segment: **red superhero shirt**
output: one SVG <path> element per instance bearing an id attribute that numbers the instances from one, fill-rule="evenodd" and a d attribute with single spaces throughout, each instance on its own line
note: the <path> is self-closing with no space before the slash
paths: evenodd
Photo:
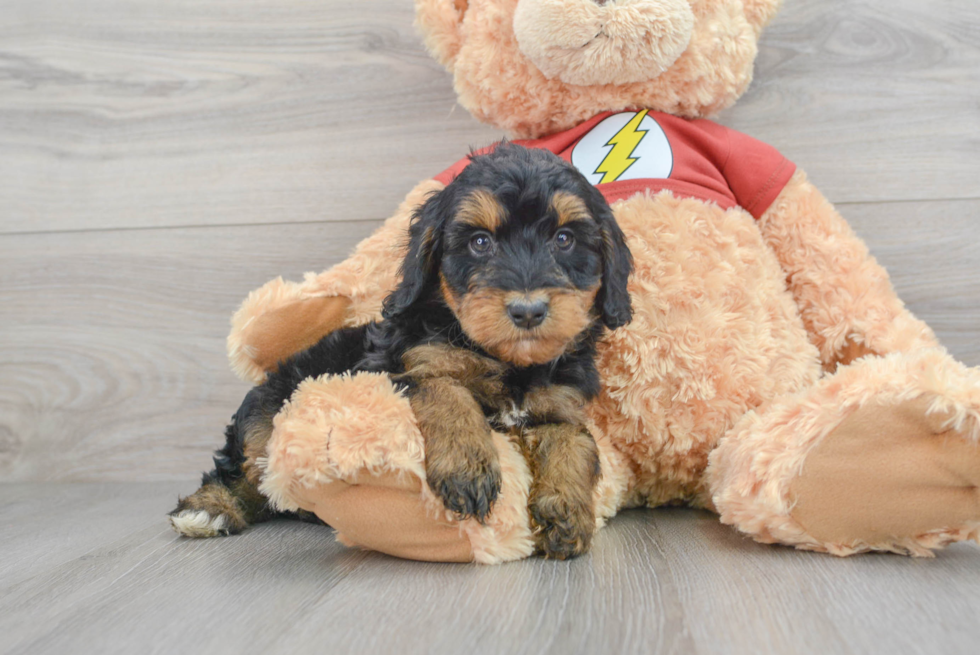
<path id="1" fill-rule="evenodd" d="M 642 110 L 603 113 L 572 129 L 540 139 L 513 141 L 526 147 L 547 149 L 571 163 L 595 185 L 610 203 L 647 190 L 654 192 L 668 190 L 677 196 L 694 198 L 715 203 L 725 209 L 740 206 L 758 219 L 777 197 L 795 171 L 796 166 L 771 147 L 743 134 L 707 120 L 689 120 L 658 112 Z M 467 157 L 434 178 L 447 185 L 469 162 Z M 492 146 L 476 152 L 487 152 Z"/>

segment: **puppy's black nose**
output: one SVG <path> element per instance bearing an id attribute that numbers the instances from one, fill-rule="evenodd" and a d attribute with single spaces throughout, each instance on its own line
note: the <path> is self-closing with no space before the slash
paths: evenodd
<path id="1" fill-rule="evenodd" d="M 522 300 L 517 300 L 510 303 L 507 307 L 508 313 L 515 325 L 521 328 L 528 329 L 534 328 L 543 322 L 548 312 L 548 304 L 544 301 L 535 301 L 531 302 Z"/>

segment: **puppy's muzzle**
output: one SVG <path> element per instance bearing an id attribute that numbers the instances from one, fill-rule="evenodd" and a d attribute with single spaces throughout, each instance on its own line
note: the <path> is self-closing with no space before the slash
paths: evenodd
<path id="1" fill-rule="evenodd" d="M 511 302 L 507 306 L 507 312 L 515 326 L 524 329 L 531 329 L 540 325 L 546 318 L 548 311 L 548 304 L 543 300 L 530 301 L 530 300 L 519 299 Z"/>

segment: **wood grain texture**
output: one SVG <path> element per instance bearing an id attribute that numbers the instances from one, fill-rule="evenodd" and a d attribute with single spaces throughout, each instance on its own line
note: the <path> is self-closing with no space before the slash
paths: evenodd
<path id="1" fill-rule="evenodd" d="M 467 153 L 468 144 L 487 144 L 495 133 L 457 110 L 448 74 L 426 54 L 412 28 L 413 8 L 409 0 L 332 1 L 312 0 L 215 0 L 156 3 L 145 0 L 99 0 L 77 4 L 56 0 L 7 0 L 0 15 L 0 104 L 0 232 L 10 232 L 125 227 L 359 220 L 385 218 L 416 182 L 435 175 Z"/>
<path id="2" fill-rule="evenodd" d="M 450 76 L 427 56 L 413 31 L 410 1 L 216 0 L 151 3 L 146 0 L 96 0 L 79 4 L 56 0 L 6 0 L 0 25 L 0 233 L 119 227 L 362 220 L 385 218 L 409 189 L 502 133 L 474 122 L 455 102 Z M 980 197 L 980 111 L 976 105 L 980 79 L 980 5 L 970 0 L 790 0 L 763 38 L 754 87 L 721 121 L 776 146 L 804 168 L 833 201 L 909 200 Z"/>
<path id="3" fill-rule="evenodd" d="M 42 525 L 21 525 L 0 551 L 0 653 L 203 653 L 228 654 L 307 652 L 314 645 L 329 653 L 513 653 L 517 654 L 624 653 L 665 654 L 730 653 L 953 654 L 974 652 L 980 581 L 975 572 L 977 547 L 958 545 L 940 553 L 934 561 L 891 556 L 859 556 L 848 560 L 756 544 L 743 539 L 708 513 L 685 510 L 632 511 L 621 514 L 598 534 L 592 554 L 567 563 L 533 559 L 497 567 L 416 563 L 339 547 L 328 528 L 282 521 L 258 526 L 237 537 L 208 540 L 180 539 L 158 522 L 167 497 L 192 485 L 130 484 L 5 485 L 0 516 L 7 520 L 42 510 L 53 525 L 85 526 L 89 533 L 62 548 Z M 46 546 L 29 570 L 10 577 L 31 545 Z M 90 539 L 99 529 L 105 534 L 101 542 Z"/>
<path id="4" fill-rule="evenodd" d="M 934 329 L 940 341 L 959 360 L 971 366 L 980 365 L 980 258 L 977 253 L 980 246 L 980 200 L 839 204 L 838 208 L 854 229 L 866 242 L 871 252 L 888 271 L 895 288 L 910 310 Z"/>
<path id="5" fill-rule="evenodd" d="M 67 480 L 144 480 L 185 478 L 211 465 L 209 453 L 221 444 L 224 425 L 249 388 L 229 373 L 224 344 L 232 312 L 250 290 L 279 274 L 298 280 L 304 270 L 320 270 L 341 259 L 378 224 L 365 223 L 293 225 L 10 235 L 0 238 L 0 427 L 0 479 Z"/>
<path id="6" fill-rule="evenodd" d="M 4 590 L 56 567 L 80 560 L 91 559 L 90 552 L 106 544 L 126 537 L 135 530 L 149 527 L 160 528 L 162 514 L 170 509 L 167 505 L 176 501 L 177 490 L 173 482 L 149 484 L 113 483 L 68 484 L 33 482 L 35 483 L 0 484 L 0 522 L 3 526 L 0 539 L 0 598 L 5 594 Z"/>
<path id="7" fill-rule="evenodd" d="M 969 0 L 788 0 L 763 36 L 753 85 L 732 109 L 721 115 L 721 121 L 779 148 L 788 157 L 799 165 L 832 202 L 852 202 L 980 198 L 980 3 Z"/>
<path id="8" fill-rule="evenodd" d="M 739 536 L 705 512 L 668 510 L 656 513 L 653 522 L 661 536 L 665 557 L 671 562 L 685 616 L 697 618 L 689 623 L 699 652 L 838 653 L 968 653 L 974 646 L 977 630 L 971 619 L 980 600 L 980 578 L 970 574 L 963 578 L 956 572 L 974 569 L 980 552 L 974 544 L 958 545 L 940 553 L 933 561 L 886 555 L 861 556 L 844 559 L 757 544 Z M 627 516 L 642 531 L 645 518 L 631 513 Z"/>

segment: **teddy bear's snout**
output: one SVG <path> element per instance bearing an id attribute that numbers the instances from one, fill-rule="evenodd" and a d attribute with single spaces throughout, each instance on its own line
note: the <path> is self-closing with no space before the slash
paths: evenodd
<path id="1" fill-rule="evenodd" d="M 514 29 L 520 51 L 549 79 L 559 79 L 567 84 L 582 85 L 627 84 L 654 79 L 668 69 L 688 47 L 694 24 L 694 17 L 688 0 L 520 0 L 514 15 Z"/>

